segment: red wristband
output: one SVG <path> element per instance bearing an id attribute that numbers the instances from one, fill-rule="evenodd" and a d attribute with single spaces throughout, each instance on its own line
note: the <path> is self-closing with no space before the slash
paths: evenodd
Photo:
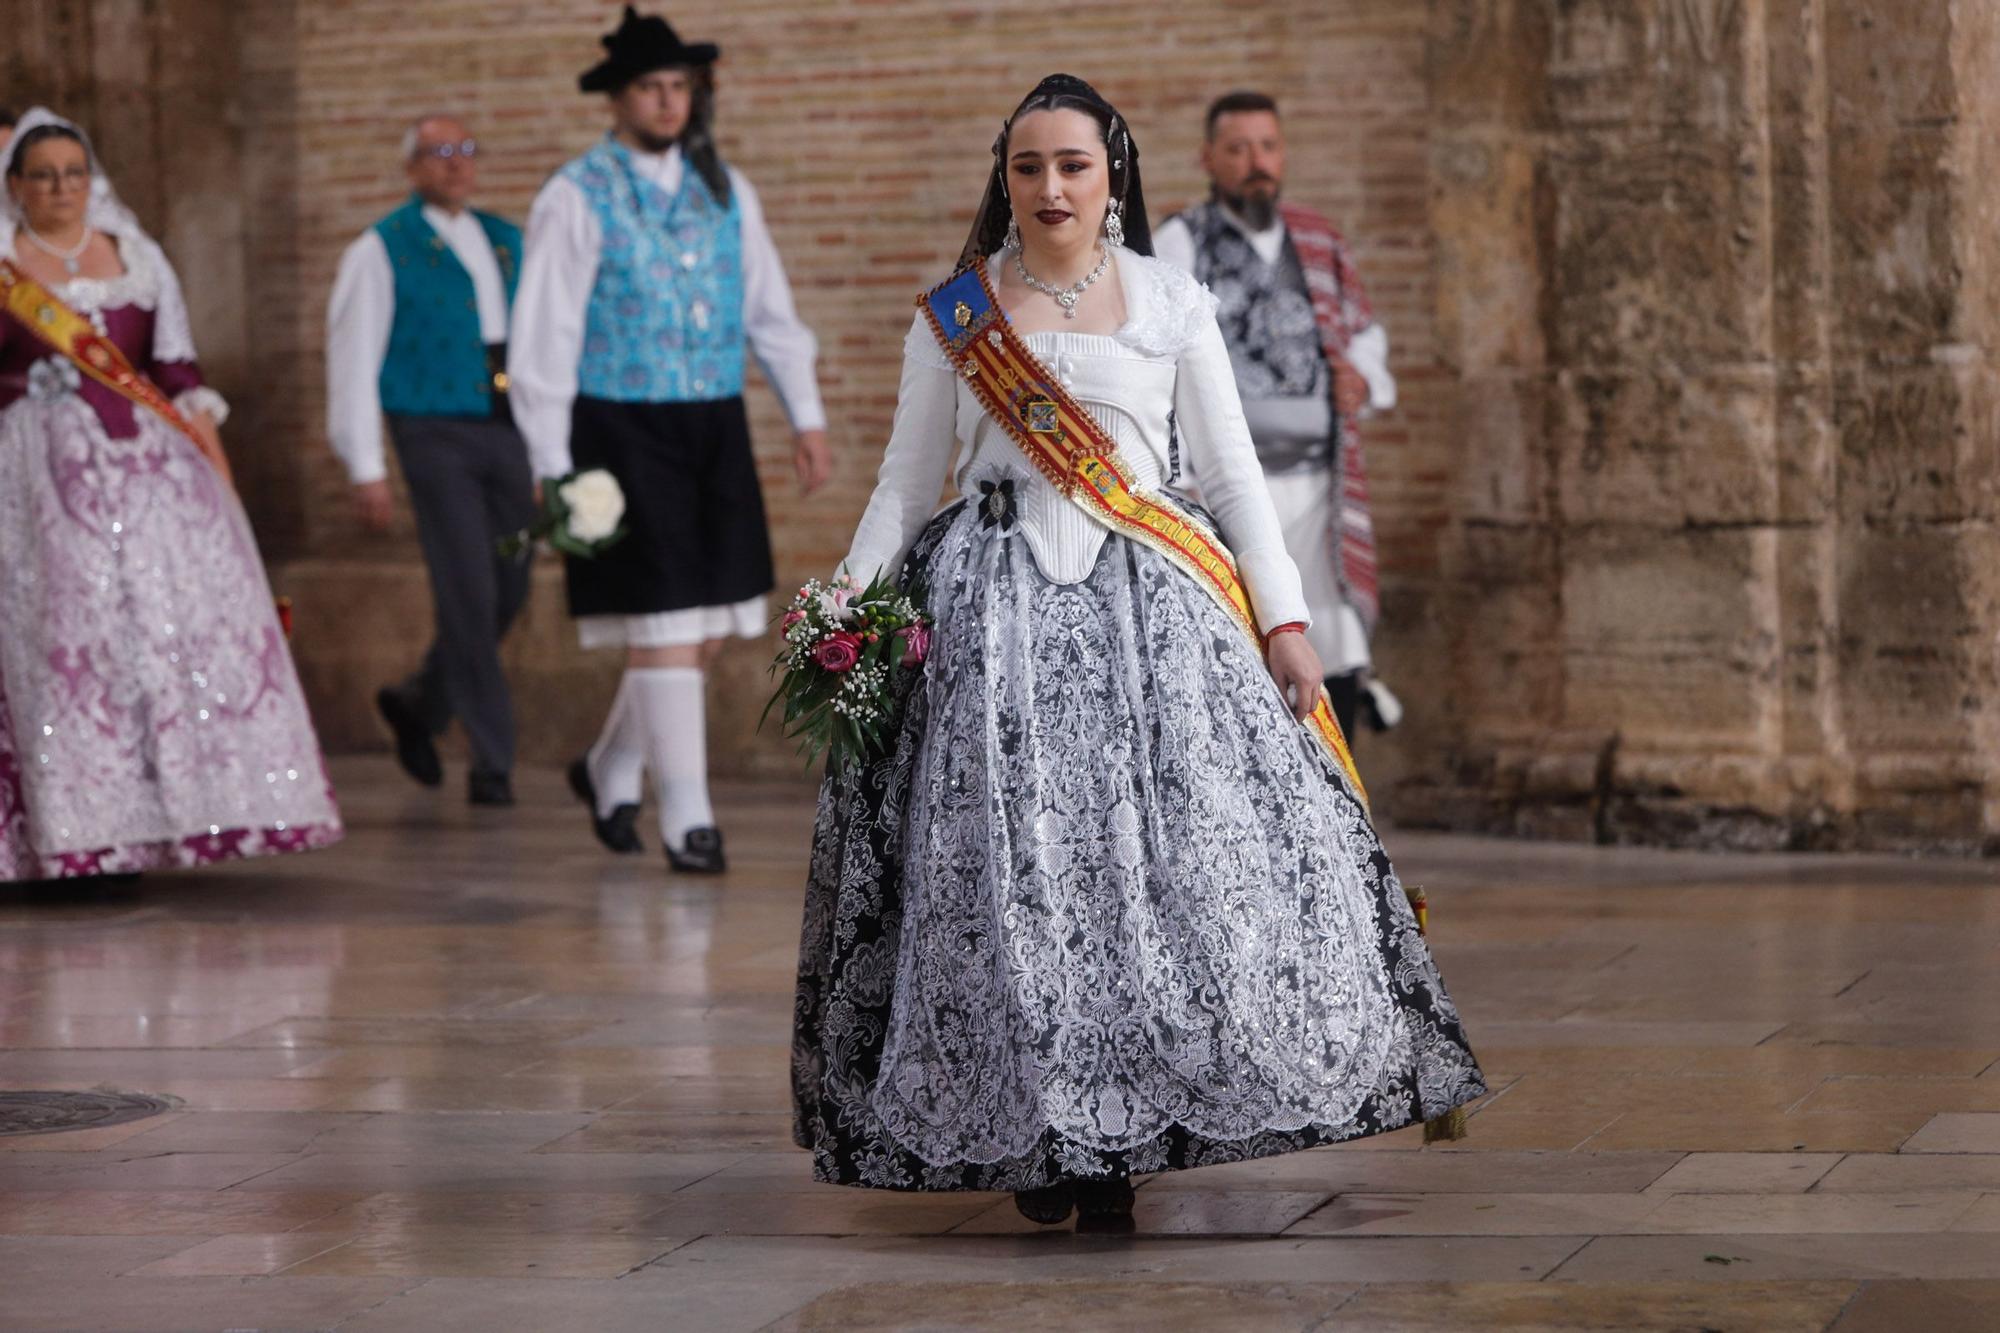
<path id="1" fill-rule="evenodd" d="M 1264 644 L 1268 647 L 1272 639 L 1283 633 L 1304 633 L 1307 625 L 1303 622 L 1288 622 L 1277 626 L 1266 632 L 1264 636 Z"/>

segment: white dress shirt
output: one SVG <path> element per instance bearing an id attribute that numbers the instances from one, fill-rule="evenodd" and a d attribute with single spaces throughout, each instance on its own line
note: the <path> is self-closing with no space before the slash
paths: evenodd
<path id="1" fill-rule="evenodd" d="M 1369 401 L 1363 414 L 1393 410 L 1397 401 L 1397 384 L 1388 367 L 1389 347 L 1386 331 L 1377 321 L 1353 335 L 1345 352 L 1346 359 L 1369 387 Z M 1161 225 L 1153 234 L 1155 256 L 1193 274 L 1197 262 L 1193 232 L 1178 216 Z M 1218 208 L 1223 218 L 1249 242 L 1253 250 L 1266 265 L 1279 261 L 1288 232 L 1281 218 L 1259 231 L 1233 211 L 1225 206 Z"/>
<path id="2" fill-rule="evenodd" d="M 1333 471 L 1322 466 L 1266 477 L 1271 498 L 1289 550 L 1299 570 L 1303 595 L 1312 612 L 1306 636 L 1330 676 L 1368 669 L 1372 663 L 1367 634 L 1358 612 L 1346 602 L 1339 583 L 1338 515 L 1339 491 Z M 1379 322 L 1352 336 L 1345 357 L 1369 388 L 1368 410 L 1387 411 L 1397 403 L 1396 383 L 1388 368 L 1388 339 Z M 1197 266 L 1193 231 L 1178 217 L 1162 225 L 1153 235 L 1158 258 L 1192 274 Z M 1281 219 L 1259 231 L 1230 209 L 1221 207 L 1222 217 L 1244 237 L 1264 264 L 1274 264 L 1280 259 L 1288 231 Z"/>
<path id="3" fill-rule="evenodd" d="M 327 313 L 328 438 L 356 485 L 386 477 L 378 380 L 391 336 L 395 311 L 395 278 L 388 252 L 378 232 L 372 227 L 347 247 L 340 264 Z M 420 211 L 473 281 L 482 343 L 497 344 L 506 340 L 508 319 L 504 279 L 484 228 L 469 208 L 454 214 L 428 203 Z"/>
<path id="4" fill-rule="evenodd" d="M 1309 621 L 1311 617 L 1241 411 L 1229 358 L 1214 316 L 1214 299 L 1185 272 L 1119 248 L 1115 268 L 1127 302 L 1128 322 L 1114 335 L 1035 332 L 1024 340 L 1110 435 L 1138 492 L 1172 484 L 1176 460 L 1198 485 L 1244 578 L 1261 625 Z M 962 495 L 978 497 L 980 482 L 1007 477 L 1015 482 L 1020 534 L 1044 576 L 1060 584 L 1087 578 L 1110 531 L 1045 479 L 952 367 L 921 314 L 907 335 L 898 405 L 877 483 L 842 567 L 862 581 L 897 568 L 932 514 L 949 470 Z M 1180 457 L 1170 449 L 1170 410 L 1178 429 Z"/>
<path id="5" fill-rule="evenodd" d="M 589 298 L 594 287 L 603 234 L 594 209 L 575 183 L 559 174 L 551 178 L 534 201 L 527 224 L 523 270 L 513 315 L 508 364 L 511 405 L 537 477 L 560 477 L 572 471 L 569 435 Z M 826 420 L 815 378 L 816 340 L 796 314 L 792 294 L 755 190 L 740 172 L 727 168 L 740 219 L 744 288 L 744 325 L 750 348 L 797 431 L 825 428 Z M 670 195 L 679 190 L 684 166 L 678 146 L 658 155 L 631 150 L 634 169 Z"/>

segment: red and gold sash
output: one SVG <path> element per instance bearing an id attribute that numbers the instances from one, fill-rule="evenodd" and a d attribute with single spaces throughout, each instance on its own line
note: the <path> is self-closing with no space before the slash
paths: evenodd
<path id="1" fill-rule="evenodd" d="M 98 333 L 92 323 L 7 259 L 0 259 L 0 307 L 55 351 L 69 359 L 83 373 L 133 403 L 155 413 L 194 442 L 205 456 L 210 456 L 210 448 L 158 387 L 132 364 L 110 338 Z"/>
<path id="2" fill-rule="evenodd" d="M 1250 599 L 1230 552 L 1206 526 L 1163 496 L 1136 491 L 1112 441 L 1016 334 L 987 281 L 983 265 L 974 263 L 917 301 L 949 359 L 993 418 L 1058 490 L 1105 526 L 1162 554 L 1203 586 L 1262 652 L 1263 640 Z M 1305 725 L 1344 772 L 1364 804 L 1367 794 L 1324 690 Z"/>

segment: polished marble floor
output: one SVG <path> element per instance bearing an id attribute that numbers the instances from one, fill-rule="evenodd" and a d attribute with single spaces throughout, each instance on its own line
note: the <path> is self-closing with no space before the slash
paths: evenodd
<path id="1" fill-rule="evenodd" d="M 598 854 L 553 772 L 526 774 L 517 811 L 473 811 L 368 759 L 336 767 L 353 836 L 319 855 L 90 889 L 0 889 L 0 1089 L 119 1089 L 173 1098 L 168 1113 L 107 1129 L 0 1138 L 0 1329 L 698 1330 L 925 1328 L 1889 1331 L 2000 1328 L 2000 873 L 1987 863 L 1879 858 L 1749 858 L 1553 847 L 1404 833 L 1389 839 L 1406 877 L 1431 890 L 1437 951 L 1495 1085 L 1464 1144 L 1426 1149 L 1411 1135 L 1151 1180 L 1140 1191 L 1134 1238 L 1032 1232 L 999 1195 L 881 1195 L 814 1185 L 788 1134 L 785 1051 L 810 794 L 780 785 L 719 792 L 736 867 L 724 881 L 670 880 L 657 862 Z"/>

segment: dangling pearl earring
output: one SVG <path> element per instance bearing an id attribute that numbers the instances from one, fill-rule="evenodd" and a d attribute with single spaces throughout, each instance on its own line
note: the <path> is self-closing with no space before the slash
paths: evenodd
<path id="1" fill-rule="evenodd" d="M 1018 250 L 1022 244 L 1016 219 L 1010 215 L 1003 243 L 1004 247 Z"/>
<path id="2" fill-rule="evenodd" d="M 1115 247 L 1124 247 L 1125 237 L 1121 213 L 1122 207 L 1121 202 L 1114 200 L 1107 206 L 1103 227 L 1105 237 L 1109 244 Z"/>

